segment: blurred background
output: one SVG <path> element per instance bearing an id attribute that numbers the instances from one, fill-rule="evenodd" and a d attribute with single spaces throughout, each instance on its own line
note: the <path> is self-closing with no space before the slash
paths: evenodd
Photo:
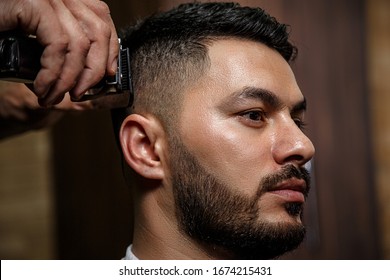
<path id="1" fill-rule="evenodd" d="M 306 210 L 307 238 L 299 250 L 284 257 L 288 259 L 390 259 L 390 112 L 388 108 L 390 104 L 390 0 L 249 0 L 239 2 L 244 5 L 262 7 L 280 21 L 290 24 L 292 40 L 299 48 L 299 55 L 293 66 L 299 84 L 309 103 L 307 132 L 316 146 L 316 155 L 312 166 L 314 186 Z M 126 246 L 131 243 L 132 216 L 131 197 L 122 175 L 120 154 L 115 144 L 109 112 L 100 111 L 67 115 L 49 129 L 27 133 L 0 141 L 0 259 L 121 259 L 125 254 Z M 120 28 L 158 10 L 164 10 L 185 1 L 155 0 L 125 0 L 121 1 L 107 0 L 116 26 Z"/>

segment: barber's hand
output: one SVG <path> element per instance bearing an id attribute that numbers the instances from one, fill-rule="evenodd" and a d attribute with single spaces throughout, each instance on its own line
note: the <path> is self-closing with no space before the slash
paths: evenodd
<path id="1" fill-rule="evenodd" d="M 0 31 L 10 30 L 18 28 L 29 34 L 36 35 L 37 39 L 45 47 L 41 59 L 41 69 L 36 78 L 33 85 L 33 91 L 38 96 L 40 104 L 46 106 L 57 104 L 63 99 L 66 92 L 70 92 L 71 96 L 76 99 L 80 98 L 87 90 L 103 78 L 105 74 L 111 75 L 115 74 L 117 62 L 118 48 L 118 39 L 108 6 L 103 1 L 95 0 L 0 0 Z"/>

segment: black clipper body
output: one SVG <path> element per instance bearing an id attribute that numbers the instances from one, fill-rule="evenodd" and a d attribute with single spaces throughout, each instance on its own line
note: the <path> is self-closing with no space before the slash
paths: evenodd
<path id="1" fill-rule="evenodd" d="M 0 80 L 23 83 L 33 83 L 34 80 L 41 67 L 40 63 L 40 59 L 43 52 L 43 48 L 35 38 L 27 36 L 17 32 L 7 31 L 9 32 L 0 32 Z M 102 102 L 97 102 L 98 107 L 105 107 L 112 108 L 127 107 L 131 105 L 133 101 L 133 92 L 130 65 L 130 56 L 128 48 L 123 48 L 120 43 L 118 58 L 118 67 L 115 76 L 107 76 L 92 88 L 87 91 L 79 101 L 83 101 L 98 98 L 102 98 Z"/>

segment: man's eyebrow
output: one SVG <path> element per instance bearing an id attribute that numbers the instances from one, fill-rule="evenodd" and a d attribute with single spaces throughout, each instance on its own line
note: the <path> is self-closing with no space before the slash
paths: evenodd
<path id="1" fill-rule="evenodd" d="M 281 109 L 284 105 L 281 99 L 273 92 L 266 89 L 254 87 L 246 87 L 242 89 L 233 93 L 230 97 L 228 103 L 231 101 L 240 102 L 240 100 L 251 99 L 259 100 L 264 103 L 268 106 L 275 110 Z M 292 106 L 291 110 L 291 114 L 298 114 L 306 111 L 307 103 L 305 97 L 302 101 L 298 102 Z"/>
<path id="2" fill-rule="evenodd" d="M 282 104 L 282 103 L 279 97 L 271 91 L 262 88 L 252 87 L 246 87 L 242 89 L 242 90 L 234 92 L 231 96 L 231 100 L 250 99 L 255 99 L 260 101 L 275 109 L 281 108 Z"/>

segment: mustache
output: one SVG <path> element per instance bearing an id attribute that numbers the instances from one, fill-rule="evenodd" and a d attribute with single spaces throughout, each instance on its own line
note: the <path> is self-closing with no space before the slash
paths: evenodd
<path id="1" fill-rule="evenodd" d="M 294 165 L 286 165 L 278 172 L 265 176 L 261 181 L 258 193 L 258 197 L 267 192 L 272 191 L 277 189 L 277 185 L 287 180 L 292 179 L 297 179 L 305 181 L 305 187 L 303 191 L 304 196 L 307 197 L 310 190 L 310 182 L 311 180 L 309 171 L 303 167 L 297 167 Z"/>

